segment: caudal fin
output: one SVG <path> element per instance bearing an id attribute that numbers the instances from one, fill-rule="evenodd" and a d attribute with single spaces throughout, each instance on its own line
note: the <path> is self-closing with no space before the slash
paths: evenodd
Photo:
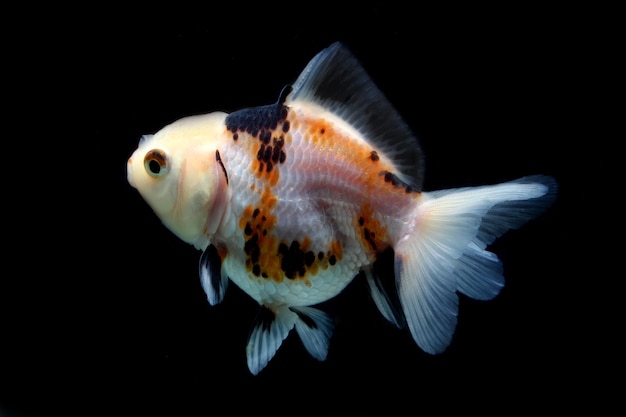
<path id="1" fill-rule="evenodd" d="M 395 246 L 394 266 L 399 298 L 411 333 L 417 344 L 425 351 L 432 354 L 443 352 L 450 343 L 457 323 L 458 303 L 457 291 L 476 299 L 490 299 L 496 296 L 504 284 L 501 264 L 497 256 L 484 248 L 509 229 L 517 228 L 546 210 L 556 198 L 557 182 L 550 176 L 530 176 L 497 185 L 454 189 L 423 193 L 415 214 L 415 223 L 406 228 L 404 235 Z"/>

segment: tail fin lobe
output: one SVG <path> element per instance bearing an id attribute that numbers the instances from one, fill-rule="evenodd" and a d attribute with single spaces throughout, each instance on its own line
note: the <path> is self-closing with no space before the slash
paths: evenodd
<path id="1" fill-rule="evenodd" d="M 402 237 L 395 247 L 394 267 L 399 298 L 411 333 L 417 344 L 425 351 L 433 354 L 443 352 L 449 344 L 456 328 L 458 309 L 458 291 L 476 299 L 489 299 L 496 296 L 504 284 L 501 263 L 495 254 L 485 250 L 487 246 L 509 229 L 517 228 L 546 210 L 556 198 L 557 182 L 550 176 L 531 176 L 496 185 L 436 191 L 422 194 L 421 200 L 414 213 L 414 221 L 408 224 Z"/>

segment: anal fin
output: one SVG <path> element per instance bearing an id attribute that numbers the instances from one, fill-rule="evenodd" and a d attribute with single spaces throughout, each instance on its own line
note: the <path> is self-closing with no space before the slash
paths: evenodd
<path id="1" fill-rule="evenodd" d="M 398 302 L 394 302 L 391 298 L 389 294 L 385 289 L 381 280 L 372 268 L 363 270 L 372 299 L 382 315 L 390 322 L 397 327 L 400 328 L 404 327 L 405 323 L 405 319 Z"/>

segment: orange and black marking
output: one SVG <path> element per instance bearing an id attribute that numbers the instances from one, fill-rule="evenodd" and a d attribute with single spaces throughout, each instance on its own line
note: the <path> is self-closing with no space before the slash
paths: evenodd
<path id="1" fill-rule="evenodd" d="M 383 251 L 389 246 L 387 231 L 385 227 L 376 217 L 374 211 L 370 205 L 366 202 L 361 208 L 355 219 L 355 229 L 363 247 L 370 250 L 370 253 L 374 255 Z"/>
<path id="2" fill-rule="evenodd" d="M 327 250 L 315 252 L 310 237 L 290 240 L 280 239 L 273 233 L 277 220 L 273 212 L 278 200 L 271 190 L 279 180 L 279 166 L 287 160 L 286 144 L 291 142 L 290 131 L 294 128 L 288 119 L 289 109 L 284 103 L 287 95 L 291 90 L 291 86 L 282 90 L 278 103 L 238 111 L 231 114 L 226 118 L 226 128 L 233 134 L 232 139 L 239 142 L 246 141 L 242 144 L 252 155 L 251 172 L 263 181 L 264 185 L 258 191 L 261 196 L 257 207 L 250 205 L 244 209 L 239 224 L 244 236 L 244 251 L 246 255 L 246 267 L 252 276 L 281 283 L 285 278 L 291 280 L 302 280 L 307 285 L 311 285 L 309 278 L 320 270 L 336 264 L 342 259 L 342 248 L 338 241 L 331 242 Z M 319 133 L 324 134 L 325 128 L 321 127 Z"/>
<path id="3" fill-rule="evenodd" d="M 416 191 L 408 184 L 407 184 L 390 171 L 383 170 L 379 172 L 379 176 L 383 177 L 385 182 L 390 184 L 394 187 L 400 189 L 404 189 L 406 193 L 410 193 Z"/>
<path id="4" fill-rule="evenodd" d="M 332 122 L 323 118 L 310 117 L 304 114 L 295 114 L 291 112 L 287 115 L 294 118 L 291 123 L 292 129 L 301 132 L 304 141 L 310 144 L 315 151 L 327 152 L 329 156 L 335 159 L 339 158 L 343 159 L 341 165 L 355 167 L 359 169 L 363 176 L 363 184 L 372 193 L 387 192 L 391 190 L 404 194 L 413 193 L 419 191 L 402 180 L 394 172 L 395 168 L 383 159 L 377 150 L 372 149 L 355 140 L 342 130 L 334 126 Z"/>
<path id="5" fill-rule="evenodd" d="M 284 104 L 287 95 L 291 90 L 291 86 L 286 86 L 281 93 L 278 102 L 271 105 L 261 106 L 239 110 L 228 115 L 225 122 L 227 130 L 232 132 L 233 141 L 248 140 L 254 140 L 254 143 L 245 143 L 244 145 L 254 152 L 255 158 L 251 167 L 253 171 L 258 177 L 267 181 L 271 186 L 276 185 L 279 177 L 277 167 L 285 162 L 287 156 L 285 149 L 286 137 L 290 130 L 290 123 L 288 119 L 289 107 Z"/>
<path id="6" fill-rule="evenodd" d="M 337 241 L 332 241 L 327 250 L 315 252 L 312 248 L 312 243 L 309 237 L 288 241 L 283 239 L 279 240 L 272 232 L 276 224 L 276 217 L 271 214 L 271 209 L 276 205 L 276 200 L 266 192 L 261 199 L 260 205 L 256 207 L 249 205 L 244 211 L 239 223 L 245 237 L 244 251 L 246 255 L 246 268 L 254 277 L 281 282 L 286 278 L 290 280 L 301 280 L 307 285 L 311 285 L 310 277 L 318 273 L 320 269 L 326 269 L 342 259 L 342 245 Z"/>

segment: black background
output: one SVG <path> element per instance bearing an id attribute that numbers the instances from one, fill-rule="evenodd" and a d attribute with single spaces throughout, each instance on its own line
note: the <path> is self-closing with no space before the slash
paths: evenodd
<path id="1" fill-rule="evenodd" d="M 30 47 L 16 49 L 30 70 L 27 84 L 34 87 L 19 108 L 25 119 L 14 122 L 35 158 L 30 161 L 37 187 L 13 186 L 36 202 L 36 213 L 20 224 L 19 238 L 8 252 L 20 271 L 7 275 L 1 365 L 0 411 L 9 415 L 134 414 L 207 415 L 214 411 L 295 414 L 305 412 L 438 412 L 451 410 L 508 412 L 549 407 L 556 410 L 596 403 L 587 386 L 596 387 L 596 371 L 614 371 L 600 364 L 595 325 L 588 314 L 595 289 L 582 286 L 583 250 L 571 228 L 584 179 L 578 168 L 577 138 L 581 121 L 574 112 L 582 91 L 580 62 L 588 60 L 590 30 L 578 20 L 584 10 L 508 8 L 504 9 L 395 7 L 382 2 L 341 12 L 325 6 L 234 5 L 200 9 L 176 7 L 156 13 L 130 15 L 128 10 L 74 10 L 75 18 L 48 21 L 46 27 L 30 21 L 7 37 L 11 44 L 30 35 Z M 221 305 L 209 307 L 197 276 L 198 252 L 169 233 L 126 180 L 126 162 L 142 134 L 152 133 L 182 116 L 274 103 L 283 85 L 292 82 L 316 53 L 336 40 L 346 43 L 420 139 L 426 158 L 425 190 L 501 182 L 530 174 L 553 174 L 561 186 L 556 204 L 542 217 L 498 240 L 492 248 L 503 260 L 507 285 L 495 300 L 481 303 L 461 296 L 458 328 L 447 352 L 434 357 L 423 352 L 413 342 L 408 331 L 392 328 L 379 314 L 360 280 L 325 306 L 339 318 L 326 362 L 316 362 L 292 334 L 265 370 L 253 377 L 246 367 L 245 344 L 258 306 L 233 284 Z"/>

